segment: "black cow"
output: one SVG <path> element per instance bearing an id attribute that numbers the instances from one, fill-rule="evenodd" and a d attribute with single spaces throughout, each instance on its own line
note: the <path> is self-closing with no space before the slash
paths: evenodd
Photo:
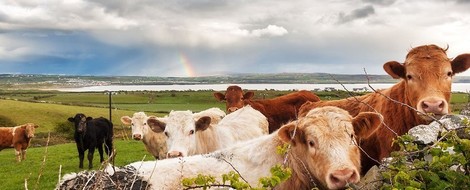
<path id="1" fill-rule="evenodd" d="M 68 121 L 73 122 L 75 126 L 75 132 L 74 136 L 77 147 L 80 162 L 79 164 L 79 168 L 83 168 L 83 164 L 84 154 L 87 149 L 88 151 L 89 168 L 91 169 L 93 165 L 92 162 L 95 148 L 99 148 L 98 149 L 100 156 L 100 162 L 104 162 L 103 155 L 103 143 L 105 143 L 105 150 L 107 155 L 110 156 L 110 154 L 113 149 L 113 124 L 107 119 L 102 117 L 93 119 L 92 117 L 86 117 L 83 113 L 78 113 L 73 117 L 68 118 Z"/>

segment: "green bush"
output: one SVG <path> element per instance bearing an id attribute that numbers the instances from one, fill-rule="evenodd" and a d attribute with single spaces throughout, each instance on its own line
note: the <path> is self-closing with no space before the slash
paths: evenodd
<path id="1" fill-rule="evenodd" d="M 58 124 L 54 127 L 54 131 L 62 135 L 67 139 L 69 139 L 69 140 L 74 138 L 74 127 L 72 123 L 70 122 L 59 122 L 61 123 L 56 123 Z"/>
<path id="2" fill-rule="evenodd" d="M 448 131 L 442 133 L 440 139 L 432 145 L 426 146 L 419 145 L 413 142 L 414 138 L 409 135 L 404 135 L 400 137 L 395 141 L 400 147 L 400 151 L 392 152 L 392 157 L 385 170 L 381 175 L 384 177 L 385 183 L 382 189 L 437 189 L 470 189 L 470 140 L 463 138 L 460 134 L 470 134 L 470 127 L 466 127 L 461 129 Z M 470 126 L 468 120 L 464 120 L 465 126 Z"/>

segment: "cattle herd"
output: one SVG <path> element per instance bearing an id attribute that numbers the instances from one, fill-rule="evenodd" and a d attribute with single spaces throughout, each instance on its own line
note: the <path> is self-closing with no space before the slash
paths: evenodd
<path id="1" fill-rule="evenodd" d="M 226 112 L 216 107 L 195 113 L 188 111 L 172 111 L 165 117 L 148 116 L 143 112 L 138 112 L 132 116 L 124 116 L 120 118 L 124 125 L 131 126 L 133 139 L 142 141 L 147 151 L 155 157 L 156 161 L 135 162 L 123 168 L 138 168 L 135 174 L 148 185 L 149 189 L 183 189 L 181 182 L 182 177 L 188 178 L 203 174 L 219 177 L 223 174 L 236 170 L 252 187 L 258 186 L 258 178 L 270 175 L 270 168 L 277 164 L 283 164 L 292 169 L 292 176 L 286 181 L 277 186 L 277 189 L 310 189 L 316 187 L 323 189 L 340 189 L 351 183 L 357 183 L 362 175 L 374 165 L 380 164 L 381 160 L 389 156 L 397 147 L 392 146 L 393 139 L 404 134 L 412 127 L 422 124 L 427 124 L 450 112 L 451 83 L 454 75 L 466 71 L 470 66 L 470 54 L 462 54 L 454 58 L 447 58 L 446 49 L 434 45 L 425 45 L 414 48 L 408 52 L 403 62 L 391 61 L 384 64 L 383 68 L 392 77 L 401 81 L 387 89 L 381 89 L 365 95 L 330 101 L 322 100 L 312 92 L 303 90 L 275 98 L 259 100 L 252 99 L 254 92 L 244 92 L 240 86 L 229 86 L 224 93 L 214 93 L 215 100 L 226 102 Z M 75 139 L 79 156 L 79 167 L 83 169 L 83 161 L 86 149 L 90 168 L 92 168 L 93 153 L 96 147 L 100 154 L 100 162 L 103 162 L 103 148 L 109 156 L 113 151 L 113 125 L 108 119 L 87 117 L 83 114 L 78 114 L 67 119 L 75 125 Z M 16 149 L 17 160 L 25 159 L 26 149 L 37 125 L 26 124 L 21 126 L 0 128 L 0 149 L 11 147 Z M 68 189 L 78 174 L 67 174 L 56 188 L 60 189 Z M 291 145 L 285 156 L 276 153 L 277 147 L 285 144 Z"/>

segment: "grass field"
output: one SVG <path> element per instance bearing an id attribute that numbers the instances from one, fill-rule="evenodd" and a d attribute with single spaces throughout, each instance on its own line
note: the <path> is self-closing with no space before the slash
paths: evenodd
<path id="1" fill-rule="evenodd" d="M 31 141 L 31 146 L 28 150 L 26 161 L 19 163 L 15 162 L 13 149 L 7 149 L 0 151 L 0 190 L 11 189 L 24 189 L 25 179 L 28 183 L 28 189 L 53 189 L 58 180 L 59 172 L 59 166 L 62 165 L 62 174 L 73 172 L 78 172 L 78 154 L 74 143 L 65 135 L 56 131 L 58 126 L 73 128 L 72 124 L 66 118 L 73 116 L 78 112 L 84 113 L 89 116 L 96 117 L 103 116 L 107 118 L 109 113 L 108 104 L 108 95 L 101 93 L 68 93 L 52 91 L 48 92 L 42 91 L 0 91 L 0 126 L 13 126 L 30 122 L 40 125 L 36 132 L 37 136 Z M 140 160 L 147 154 L 147 160 L 154 159 L 144 149 L 143 143 L 135 141 L 121 140 L 131 134 L 130 129 L 121 125 L 120 117 L 126 115 L 130 116 L 137 111 L 144 111 L 151 115 L 162 116 L 172 110 L 187 110 L 200 111 L 212 107 L 224 108 L 225 104 L 214 100 L 213 91 L 199 91 L 177 92 L 166 91 L 162 92 L 122 92 L 112 95 L 112 120 L 116 131 L 115 144 L 118 154 L 116 160 L 116 165 L 121 166 Z M 453 93 L 451 100 L 451 104 L 454 113 L 458 113 L 462 107 L 468 103 L 469 94 Z M 348 96 L 344 91 L 322 92 L 316 93 L 324 100 L 328 100 L 344 98 Z M 288 91 L 256 91 L 256 98 L 272 98 L 288 93 Z M 98 169 L 99 158 L 96 150 L 93 169 Z M 47 154 L 45 146 L 50 131 L 51 133 L 50 144 L 47 148 Z M 47 156 L 45 162 L 43 162 L 44 156 Z"/>
<path id="2" fill-rule="evenodd" d="M 81 171 L 78 167 L 79 161 L 75 143 L 68 143 L 48 147 L 46 152 L 46 147 L 32 147 L 27 150 L 27 157 L 25 161 L 19 163 L 15 162 L 14 149 L 7 149 L 0 151 L 0 176 L 1 180 L 0 185 L 0 190 L 12 190 L 25 189 L 25 180 L 27 180 L 28 189 L 35 189 L 40 190 L 53 189 L 58 181 L 60 165 L 62 167 L 60 175 L 68 173 Z M 117 153 L 115 160 L 115 166 L 123 166 L 136 161 L 142 160 L 145 154 L 145 160 L 154 160 L 153 156 L 147 153 L 142 142 L 131 140 L 115 140 L 115 145 Z M 98 151 L 95 151 L 94 158 L 94 170 L 100 169 L 99 156 Z M 85 155 L 84 166 L 88 167 L 88 162 Z"/>

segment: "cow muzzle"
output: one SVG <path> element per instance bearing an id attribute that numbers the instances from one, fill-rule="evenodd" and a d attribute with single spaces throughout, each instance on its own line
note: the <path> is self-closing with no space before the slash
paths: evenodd
<path id="1" fill-rule="evenodd" d="M 444 115 L 448 114 L 448 109 L 449 107 L 447 101 L 441 98 L 428 98 L 418 102 L 418 104 L 417 109 L 422 113 L 427 114 L 425 115 L 420 114 L 422 118 L 426 120 L 432 120 L 432 118 L 427 116 L 426 115 L 429 115 L 437 119 L 439 119 Z"/>
<path id="2" fill-rule="evenodd" d="M 343 189 L 349 183 L 355 183 L 359 182 L 360 178 L 358 171 L 357 171 L 353 169 L 347 169 L 349 168 L 345 169 L 332 171 L 330 174 L 327 175 L 327 185 L 329 189 Z"/>
<path id="3" fill-rule="evenodd" d="M 141 140 L 142 139 L 142 135 L 140 134 L 134 134 L 133 137 L 134 140 Z"/>
<path id="4" fill-rule="evenodd" d="M 229 107 L 227 110 L 229 113 L 234 112 L 240 108 L 236 107 Z"/>
<path id="5" fill-rule="evenodd" d="M 167 158 L 170 158 L 183 157 L 183 156 L 182 152 L 176 151 L 172 151 L 167 153 Z"/>

